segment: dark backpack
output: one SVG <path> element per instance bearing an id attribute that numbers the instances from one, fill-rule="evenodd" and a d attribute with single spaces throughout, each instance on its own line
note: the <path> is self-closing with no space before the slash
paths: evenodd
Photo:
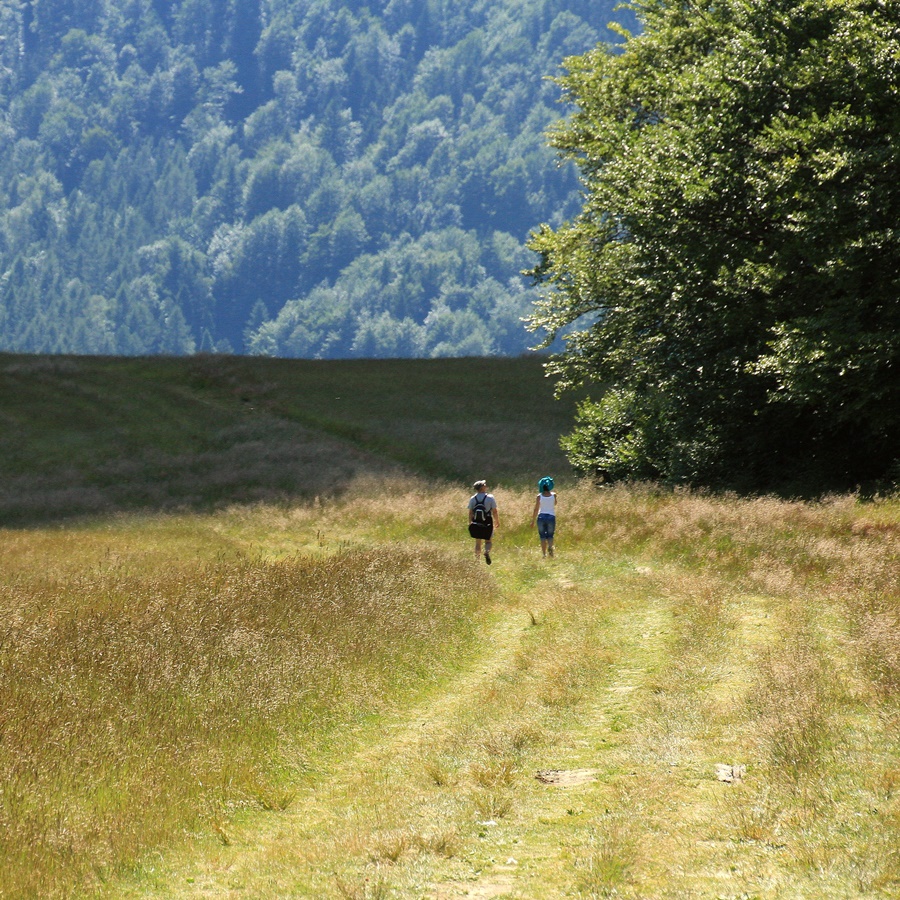
<path id="1" fill-rule="evenodd" d="M 487 494 L 484 494 L 479 501 L 477 493 L 476 496 L 476 501 L 472 511 L 474 515 L 469 527 L 470 535 L 477 538 L 485 538 L 490 536 L 493 528 L 493 522 L 491 512 L 486 506 Z"/>

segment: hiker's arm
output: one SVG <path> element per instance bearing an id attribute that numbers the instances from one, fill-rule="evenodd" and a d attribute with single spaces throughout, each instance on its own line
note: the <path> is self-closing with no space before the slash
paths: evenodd
<path id="1" fill-rule="evenodd" d="M 499 527 L 500 523 L 499 511 L 497 506 L 495 504 L 491 512 L 493 523 L 495 528 Z"/>
<path id="2" fill-rule="evenodd" d="M 531 523 L 531 527 L 534 527 L 537 516 L 539 511 L 540 503 L 540 498 L 538 497 L 535 502 Z"/>

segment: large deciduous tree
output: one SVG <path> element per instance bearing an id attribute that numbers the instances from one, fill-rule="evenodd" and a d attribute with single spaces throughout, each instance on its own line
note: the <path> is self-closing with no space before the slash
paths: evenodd
<path id="1" fill-rule="evenodd" d="M 592 384 L 600 396 L 584 402 L 566 445 L 574 464 L 585 473 L 747 487 L 844 486 L 900 474 L 900 15 L 900 3 L 884 0 L 641 0 L 632 4 L 644 26 L 616 52 L 602 47 L 566 61 L 566 74 L 558 80 L 574 112 L 552 131 L 553 146 L 581 169 L 584 204 L 578 216 L 555 229 L 545 225 L 532 235 L 531 247 L 540 255 L 533 275 L 545 287 L 530 324 L 549 338 L 565 335 L 565 349 L 550 364 L 562 387 Z"/>

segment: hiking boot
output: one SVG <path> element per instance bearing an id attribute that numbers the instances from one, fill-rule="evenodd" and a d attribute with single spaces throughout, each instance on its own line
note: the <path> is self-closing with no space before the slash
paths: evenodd
<path id="1" fill-rule="evenodd" d="M 486 551 L 484 555 L 487 565 L 491 565 L 492 563 L 491 557 L 489 552 Z"/>

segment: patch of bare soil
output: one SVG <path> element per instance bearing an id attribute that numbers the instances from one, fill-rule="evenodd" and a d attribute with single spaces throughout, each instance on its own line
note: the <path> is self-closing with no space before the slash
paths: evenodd
<path id="1" fill-rule="evenodd" d="M 534 777 L 540 782 L 561 787 L 571 787 L 586 784 L 594 780 L 597 774 L 595 769 L 575 769 L 573 770 L 543 770 L 538 772 Z"/>
<path id="2" fill-rule="evenodd" d="M 431 900 L 460 900 L 460 898 L 470 898 L 470 900 L 492 900 L 510 893 L 513 889 L 513 880 L 510 876 L 502 875 L 490 875 L 476 882 L 470 883 L 456 882 L 443 885 L 436 889 L 435 893 L 431 895 Z"/>

